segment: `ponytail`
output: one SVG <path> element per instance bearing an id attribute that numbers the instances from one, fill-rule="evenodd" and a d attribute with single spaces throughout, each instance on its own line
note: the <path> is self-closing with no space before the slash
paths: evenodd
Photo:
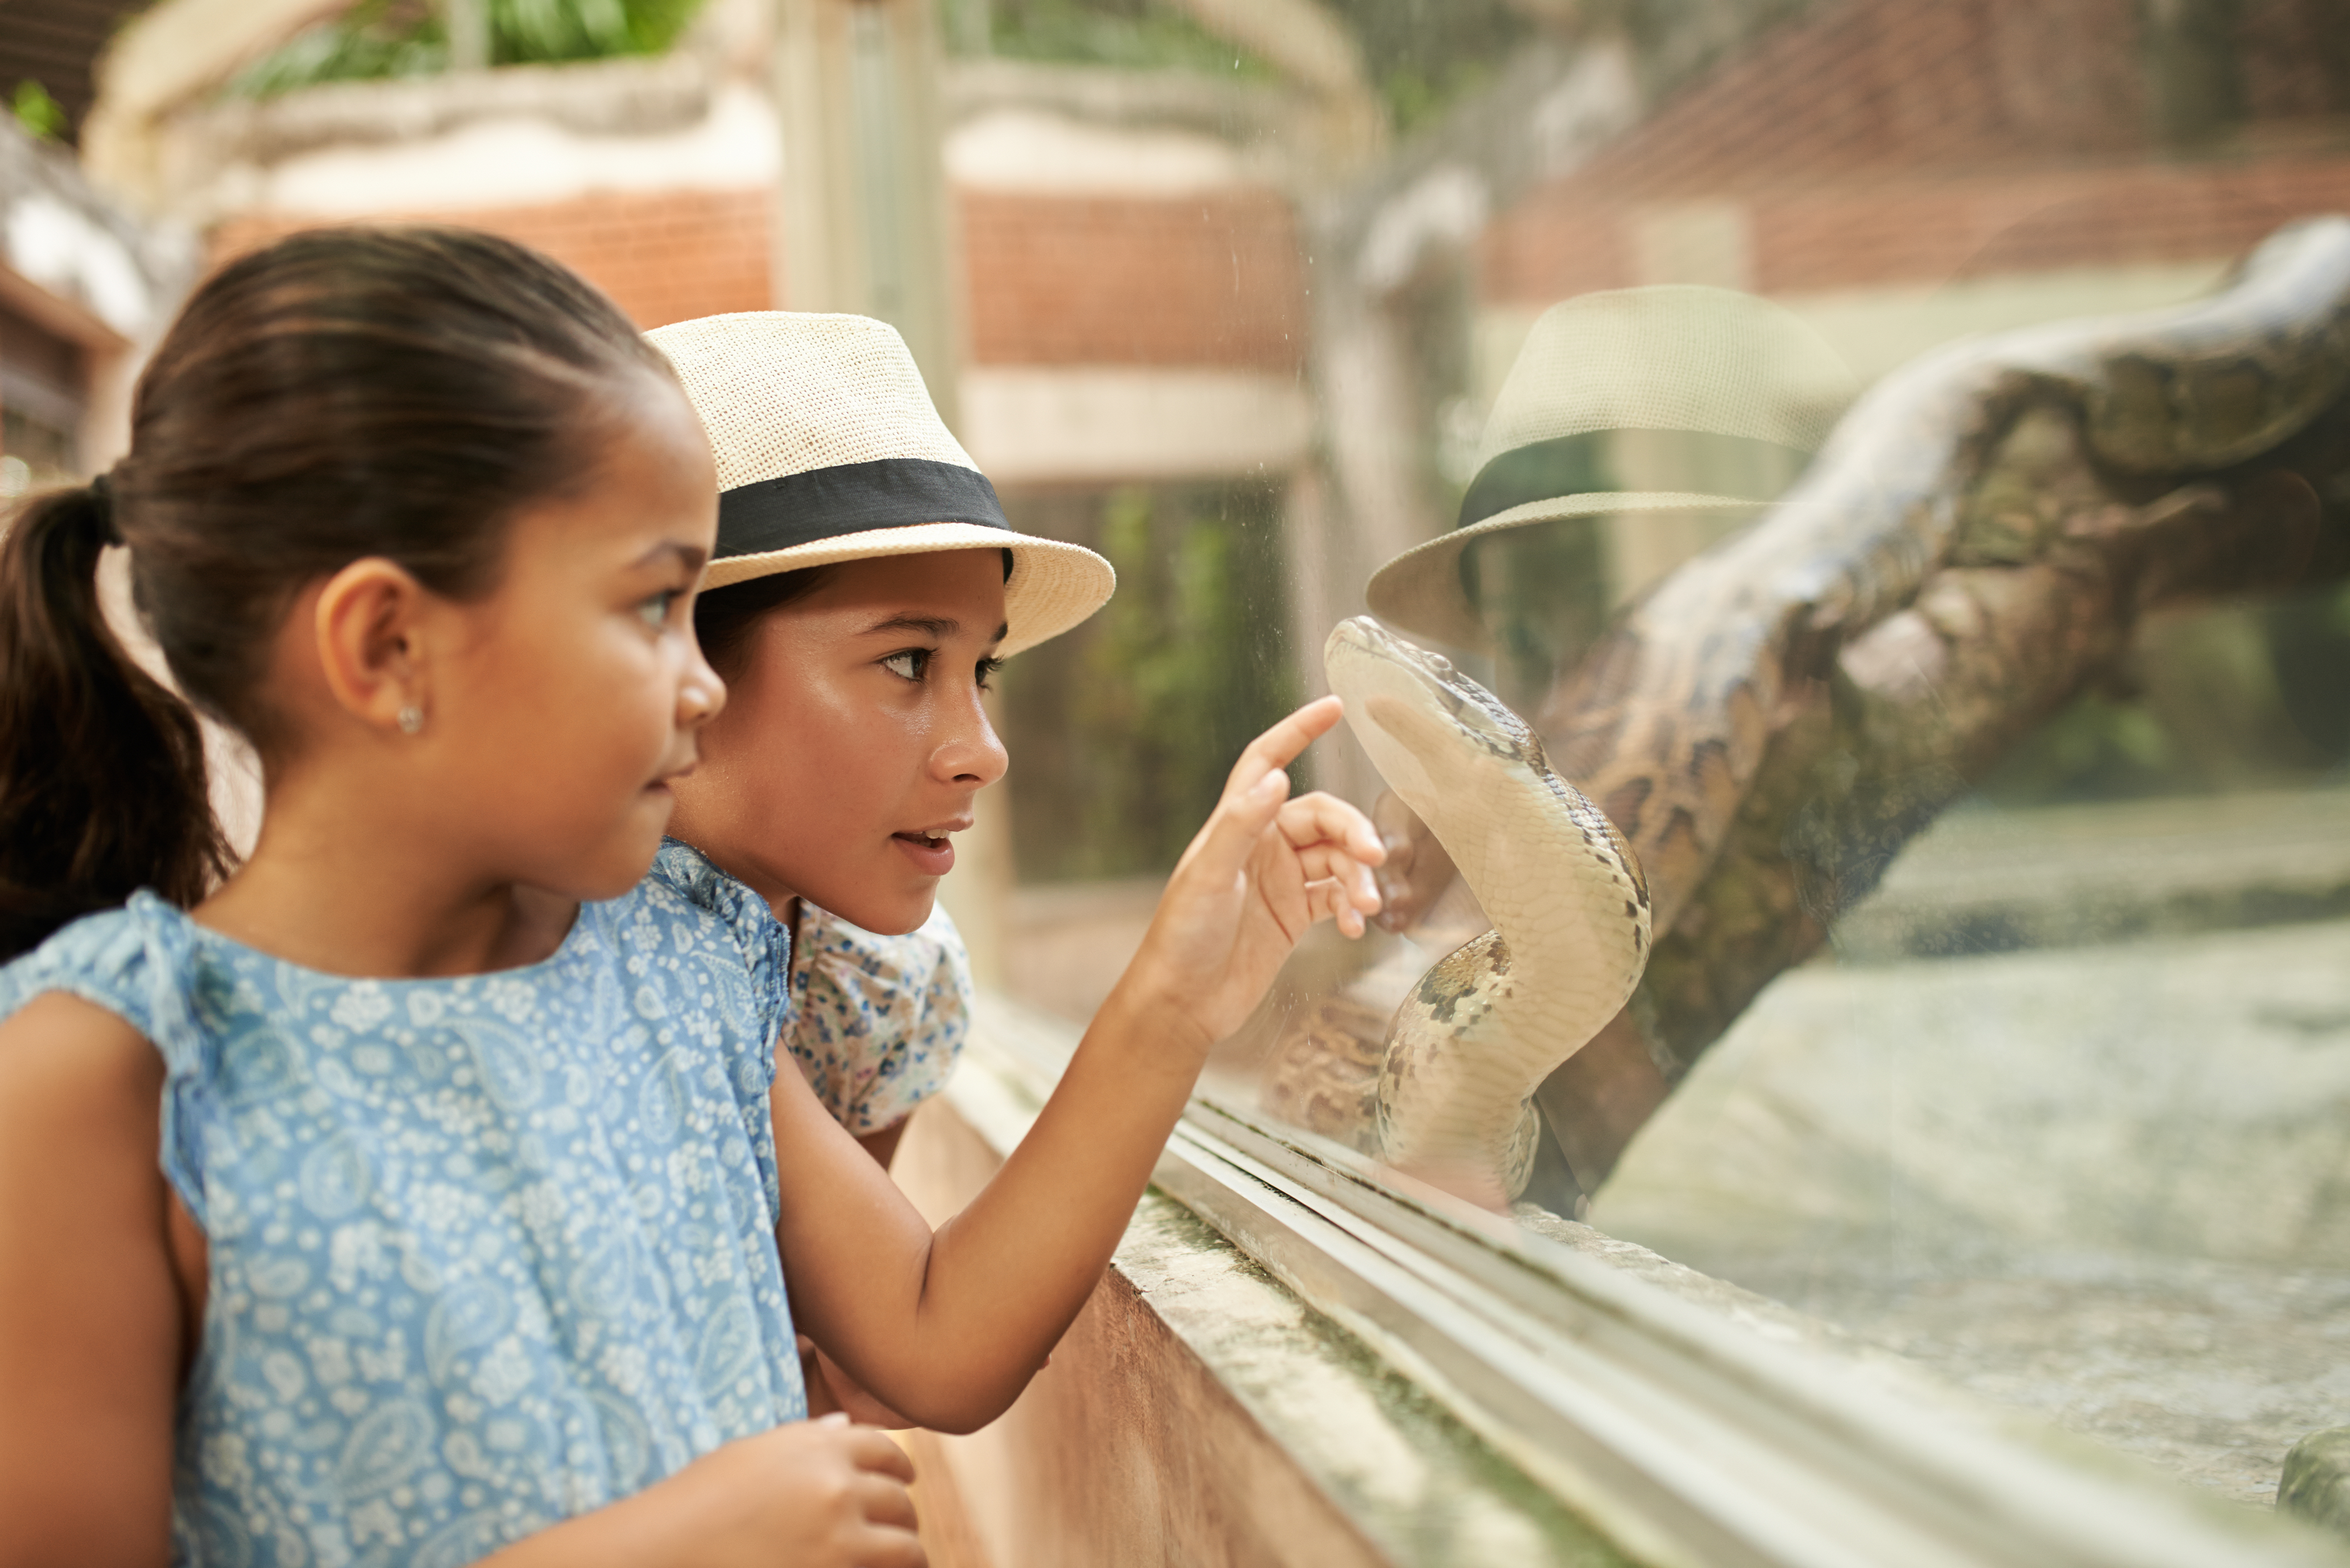
<path id="1" fill-rule="evenodd" d="M 104 545 L 116 540 L 110 492 L 103 480 L 91 487 L 49 493 L 23 505 L 0 546 L 0 958 L 16 957 L 74 919 L 120 903 L 144 886 L 184 908 L 201 899 L 227 867 L 228 853 L 210 805 L 202 736 L 194 713 L 131 660 L 103 619 L 96 572 Z"/>

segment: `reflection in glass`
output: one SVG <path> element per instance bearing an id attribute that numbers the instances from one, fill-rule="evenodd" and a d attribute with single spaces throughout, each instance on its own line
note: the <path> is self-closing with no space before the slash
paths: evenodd
<path id="1" fill-rule="evenodd" d="M 2350 1417 L 2330 1345 L 2350 1303 L 2350 1241 L 2336 1189 L 2350 1157 L 2334 1060 L 2350 1040 L 2350 352 L 2341 337 L 2350 245 L 2350 85 L 2339 8 L 2319 4 L 1927 7 L 1869 0 L 1806 6 L 1478 6 L 1474 29 L 1433 9 L 1334 0 L 1320 8 L 1355 51 L 1316 81 L 1318 120 L 1231 135 L 1294 193 L 1307 302 L 1296 319 L 1315 438 L 1267 488 L 1246 660 L 1280 691 L 1316 688 L 1321 639 L 1364 608 L 1492 691 L 1631 843 L 1654 896 L 1654 953 L 1637 993 L 1536 1090 L 1541 1128 L 1518 1212 L 1571 1241 L 1566 1216 L 1794 1304 L 1978 1391 L 2122 1445 L 2228 1497 L 2265 1501 L 2291 1443 Z M 1318 754 L 1315 781 L 1375 807 L 1391 846 L 1389 927 L 1361 945 L 1310 940 L 1253 1023 L 1219 1051 L 1209 1094 L 1317 1147 L 1378 1152 L 1379 1087 L 1399 1015 L 1447 959 L 1511 921 L 1475 878 L 1539 855 L 1433 827 L 1375 738 Z M 1732 295 L 1798 321 L 1843 375 L 1808 378 L 1806 437 L 1664 417 L 1513 427 L 1513 374 L 1559 306 L 1659 288 Z M 1041 701 L 1060 677 L 1013 670 L 1027 878 L 1146 872 L 1170 857 L 1139 779 L 1205 776 L 1230 760 L 1201 705 L 1150 680 L 1181 660 L 1092 665 L 1089 690 L 1153 691 L 1149 743 L 1046 765 L 1066 720 L 1111 698 Z M 1496 456 L 1564 439 L 1542 493 L 1470 517 Z M 1733 497 L 1740 508 L 1588 504 L 1501 530 L 1459 527 L 1562 496 Z M 1378 587 L 1384 567 L 1415 551 L 1451 618 L 1438 628 Z M 1174 612 L 1158 635 L 1205 665 L 1243 646 L 1226 620 Z M 1647 372 L 1634 355 L 1561 360 L 1563 373 L 1621 389 Z M 1153 535 L 1132 581 L 1185 560 L 1181 531 Z M 1252 51 L 1227 87 L 1300 73 L 1295 59 Z M 1001 36 L 1042 40 L 1046 7 L 1001 5 Z M 1380 103 L 1386 138 L 1334 131 L 1365 95 Z M 1450 1184 L 1487 1204 L 1508 1194 L 1499 1169 Z M 1222 317 L 1235 339 L 1257 317 L 1237 285 Z M 1158 346 L 1176 312 L 1148 309 L 1131 331 Z M 1147 5 L 1098 6 L 1133 38 Z"/>

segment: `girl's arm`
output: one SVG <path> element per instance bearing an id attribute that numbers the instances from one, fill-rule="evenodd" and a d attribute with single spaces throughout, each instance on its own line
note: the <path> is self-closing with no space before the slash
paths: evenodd
<path id="1" fill-rule="evenodd" d="M 813 1342 L 802 1334 L 799 1343 L 808 1409 L 813 1417 L 838 1411 L 859 1424 L 886 1428 L 906 1428 L 915 1424 L 875 1399 Z M 886 1170 L 889 1167 L 910 1118 L 904 1116 L 878 1132 L 855 1136 L 857 1143 Z"/>
<path id="2" fill-rule="evenodd" d="M 885 1171 L 892 1162 L 896 1149 L 906 1129 L 907 1118 L 902 1118 L 878 1131 L 858 1137 L 856 1141 Z"/>
<path id="3" fill-rule="evenodd" d="M 0 1568 L 161 1568 L 170 1556 L 173 1409 L 190 1319 L 170 1254 L 170 1196 L 157 1163 L 162 1064 L 150 1043 L 115 1014 L 64 993 L 38 996 L 0 1025 Z"/>
<path id="4" fill-rule="evenodd" d="M 1305 929 L 1327 914 L 1353 936 L 1378 906 L 1369 867 L 1383 858 L 1376 833 L 1358 811 L 1325 795 L 1289 800 L 1283 767 L 1338 720 L 1338 701 L 1325 698 L 1276 725 L 1244 752 L 1216 809 L 1177 867 L 1139 955 L 1098 1012 L 1035 1126 L 978 1198 L 935 1233 L 792 1072 L 779 1072 L 773 1100 L 784 1208 L 778 1231 L 795 1314 L 809 1334 L 873 1395 L 929 1428 L 967 1431 L 994 1417 L 1016 1397 L 1093 1291 L 1211 1046 L 1245 1019 Z"/>

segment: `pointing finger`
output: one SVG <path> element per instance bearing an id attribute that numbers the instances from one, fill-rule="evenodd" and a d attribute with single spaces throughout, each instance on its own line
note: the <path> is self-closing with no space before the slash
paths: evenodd
<path id="1" fill-rule="evenodd" d="M 1243 751 L 1228 778 L 1226 794 L 1253 787 L 1267 771 L 1286 767 L 1315 739 L 1334 728 L 1343 712 L 1343 703 L 1332 695 L 1304 705 L 1260 734 Z"/>
<path id="2" fill-rule="evenodd" d="M 1261 774 L 1252 788 L 1243 789 L 1229 784 L 1223 797 L 1178 863 L 1174 877 L 1204 877 L 1212 884 L 1228 884 L 1246 865 L 1266 826 L 1274 821 L 1287 794 L 1287 774 L 1276 770 Z"/>

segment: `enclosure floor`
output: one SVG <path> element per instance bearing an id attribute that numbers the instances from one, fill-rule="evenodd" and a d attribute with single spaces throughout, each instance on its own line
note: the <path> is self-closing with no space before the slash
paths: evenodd
<path id="1" fill-rule="evenodd" d="M 1742 1283 L 1841 1326 L 1857 1339 L 1899 1354 L 1950 1385 L 2128 1452 L 2172 1474 L 2247 1504 L 2272 1505 L 2284 1453 L 2309 1431 L 2343 1423 L 2350 1407 L 2350 1272 L 2293 1272 L 2210 1262 L 2069 1262 L 2063 1265 L 1926 1280 L 1773 1279 L 1767 1267 L 1741 1270 Z"/>
<path id="2" fill-rule="evenodd" d="M 2311 1431 L 2350 1424 L 2350 920 L 2333 919 L 1972 957 L 1808 968 L 1783 975 L 1698 1064 L 1628 1151 L 1590 1214 L 1599 1229 L 1813 1315 L 1975 1395 L 2133 1454 L 2186 1480 L 2250 1504 L 2272 1501 L 2284 1452 Z"/>

